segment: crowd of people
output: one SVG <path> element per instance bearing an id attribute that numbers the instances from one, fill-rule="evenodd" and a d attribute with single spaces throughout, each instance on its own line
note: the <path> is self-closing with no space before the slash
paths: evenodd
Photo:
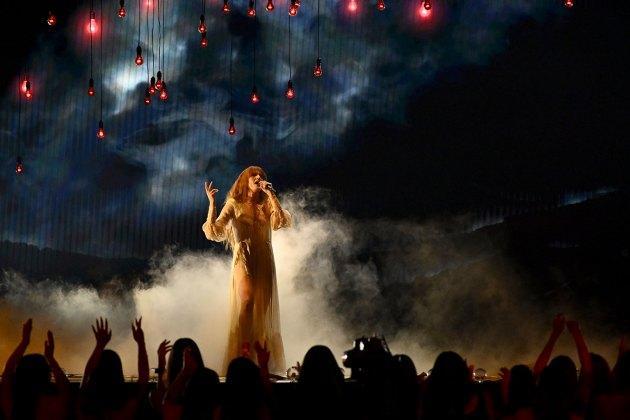
<path id="1" fill-rule="evenodd" d="M 255 343 L 256 361 L 246 355 L 232 359 L 227 371 L 225 385 L 221 385 L 217 373 L 205 366 L 199 346 L 191 338 L 181 338 L 171 343 L 165 339 L 158 347 L 158 380 L 155 386 L 149 382 L 150 371 L 141 318 L 132 324 L 132 335 L 138 350 L 138 381 L 132 384 L 125 382 L 121 360 L 116 351 L 106 348 L 112 336 L 107 319 L 98 319 L 92 327 L 96 344 L 88 360 L 79 389 L 72 386 L 56 359 L 53 332 L 48 332 L 43 354 L 25 354 L 31 338 L 32 320 L 24 322 L 21 340 L 6 362 L 0 387 L 1 419 L 262 419 L 490 419 L 531 420 L 598 419 L 630 419 L 630 343 L 621 340 L 618 357 L 612 369 L 603 357 L 589 352 L 578 323 L 559 314 L 554 320 L 550 337 L 532 368 L 523 364 L 501 369 L 501 381 L 480 383 L 474 379 L 472 369 L 463 357 L 452 351 L 443 352 L 437 358 L 429 374 L 417 372 L 412 360 L 407 355 L 394 355 L 371 366 L 367 366 L 358 381 L 347 380 L 330 349 L 319 344 L 309 349 L 299 367 L 298 381 L 280 396 L 268 370 L 270 355 L 265 343 Z M 571 358 L 561 355 L 551 358 L 555 343 L 565 329 L 573 337 L 579 358 L 579 370 Z"/>

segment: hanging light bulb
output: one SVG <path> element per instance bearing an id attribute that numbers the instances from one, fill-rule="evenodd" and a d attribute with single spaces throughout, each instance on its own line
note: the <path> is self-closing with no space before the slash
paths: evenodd
<path id="1" fill-rule="evenodd" d="M 121 0 L 119 1 L 120 7 L 118 11 L 118 17 L 120 18 L 124 18 L 126 15 L 126 10 L 124 6 L 124 0 Z"/>
<path id="2" fill-rule="evenodd" d="M 154 76 L 152 76 L 150 80 L 149 91 L 151 95 L 155 94 L 156 90 L 155 84 L 155 80 L 156 80 Z"/>
<path id="3" fill-rule="evenodd" d="M 21 174 L 24 172 L 24 168 L 23 161 L 21 157 L 22 156 L 17 156 L 16 159 L 16 165 L 15 170 L 16 174 Z"/>
<path id="4" fill-rule="evenodd" d="M 567 8 L 572 8 L 574 5 L 574 1 L 572 0 L 564 0 L 564 6 Z"/>
<path id="5" fill-rule="evenodd" d="M 208 30 L 207 29 L 205 22 L 205 18 L 204 14 L 201 14 L 200 17 L 200 22 L 197 29 L 198 29 L 198 32 L 203 34 L 204 33 Z"/>
<path id="6" fill-rule="evenodd" d="M 222 9 L 223 13 L 226 14 L 230 13 L 231 10 L 229 5 L 228 0 L 224 0 L 224 3 Z"/>
<path id="7" fill-rule="evenodd" d="M 157 72 L 157 77 L 156 84 L 155 86 L 158 91 L 162 89 L 163 84 L 162 77 L 162 72 L 160 71 Z"/>
<path id="8" fill-rule="evenodd" d="M 266 10 L 269 12 L 273 11 L 275 7 L 273 3 L 273 0 L 268 0 L 266 7 Z"/>
<path id="9" fill-rule="evenodd" d="M 32 99 L 33 93 L 31 89 L 31 82 L 27 80 L 25 83 L 25 90 L 24 94 L 26 99 L 28 100 Z"/>
<path id="10" fill-rule="evenodd" d="M 294 99 L 295 95 L 295 93 L 292 82 L 290 79 L 287 84 L 287 88 L 285 94 L 286 98 L 290 100 Z"/>
<path id="11" fill-rule="evenodd" d="M 203 48 L 204 48 L 208 46 L 207 34 L 208 33 L 204 32 L 202 33 L 201 34 L 200 46 Z"/>
<path id="12" fill-rule="evenodd" d="M 316 60 L 316 64 L 313 69 L 313 76 L 318 78 L 322 76 L 323 74 L 322 65 L 322 61 L 320 57 L 319 56 Z"/>
<path id="13" fill-rule="evenodd" d="M 358 5 L 356 0 L 350 0 L 348 4 L 348 11 L 352 12 L 356 12 L 358 8 Z"/>
<path id="14" fill-rule="evenodd" d="M 151 102 L 151 94 L 149 88 L 147 87 L 146 91 L 145 89 L 144 103 L 147 105 L 149 105 Z"/>
<path id="15" fill-rule="evenodd" d="M 165 82 L 162 82 L 162 87 L 160 91 L 159 98 L 159 99 L 163 101 L 167 101 L 168 97 L 168 93 Z"/>
<path id="16" fill-rule="evenodd" d="M 380 11 L 384 11 L 386 8 L 385 1 L 383 0 L 378 0 L 377 3 L 377 10 Z"/>
<path id="17" fill-rule="evenodd" d="M 88 95 L 91 97 L 95 95 L 94 80 L 95 79 L 91 78 L 89 80 Z"/>
<path id="18" fill-rule="evenodd" d="M 249 0 L 248 10 L 247 11 L 247 15 L 250 17 L 255 17 L 256 15 L 256 11 L 254 6 L 254 0 Z"/>
<path id="19" fill-rule="evenodd" d="M 29 83 L 28 79 L 24 79 L 21 84 L 21 89 L 22 93 L 26 93 L 28 85 L 29 87 L 30 85 L 30 81 Z"/>
<path id="20" fill-rule="evenodd" d="M 254 85 L 251 92 L 250 99 L 253 104 L 257 104 L 260 100 L 260 97 L 258 93 L 256 85 Z"/>
<path id="21" fill-rule="evenodd" d="M 430 0 L 422 0 L 418 9 L 418 15 L 423 19 L 428 19 L 431 17 L 432 13 L 432 6 L 430 2 Z"/>
<path id="22" fill-rule="evenodd" d="M 48 14 L 46 21 L 49 27 L 50 26 L 55 26 L 57 22 L 57 18 L 56 17 L 52 12 L 53 11 L 49 11 Z"/>
<path id="23" fill-rule="evenodd" d="M 296 0 L 291 0 L 291 3 L 289 9 L 289 15 L 292 16 L 296 16 L 298 11 L 299 6 L 297 4 Z"/>
<path id="24" fill-rule="evenodd" d="M 98 29 L 94 11 L 92 9 L 89 14 L 89 23 L 87 28 L 88 32 L 89 33 L 94 34 L 96 33 Z"/>
<path id="25" fill-rule="evenodd" d="M 236 129 L 233 117 L 230 117 L 229 122 L 228 134 L 230 135 L 234 135 L 236 133 Z"/>
<path id="26" fill-rule="evenodd" d="M 142 49 L 140 45 L 139 43 L 136 49 L 136 55 L 135 62 L 137 66 L 141 66 L 142 65 L 144 61 L 142 55 Z"/>
<path id="27" fill-rule="evenodd" d="M 101 140 L 105 138 L 105 134 L 104 125 L 102 120 L 100 120 L 98 126 L 97 134 L 97 138 Z"/>

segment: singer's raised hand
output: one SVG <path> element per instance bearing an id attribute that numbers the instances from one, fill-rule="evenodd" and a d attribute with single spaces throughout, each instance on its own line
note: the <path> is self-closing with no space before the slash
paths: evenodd
<path id="1" fill-rule="evenodd" d="M 213 202 L 215 196 L 219 189 L 213 188 L 213 184 L 212 181 L 205 181 L 204 185 L 206 194 L 210 202 Z"/>

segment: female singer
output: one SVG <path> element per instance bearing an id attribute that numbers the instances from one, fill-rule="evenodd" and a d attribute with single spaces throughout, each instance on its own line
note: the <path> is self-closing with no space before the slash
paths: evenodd
<path id="1" fill-rule="evenodd" d="M 274 190 L 265 173 L 260 167 L 250 166 L 239 175 L 227 195 L 226 201 L 218 218 L 216 214 L 215 195 L 218 190 L 213 187 L 212 182 L 205 182 L 205 189 L 209 202 L 209 207 L 207 219 L 202 228 L 208 240 L 224 242 L 233 250 L 230 301 L 231 312 L 228 343 L 222 371 L 226 373 L 228 364 L 232 359 L 242 355 L 250 357 L 256 350 L 256 341 L 270 352 L 269 371 L 279 373 L 284 371 L 285 365 L 283 345 L 280 332 L 279 311 L 274 259 L 271 241 L 271 229 L 275 230 L 291 226 L 291 215 L 281 207 Z"/>

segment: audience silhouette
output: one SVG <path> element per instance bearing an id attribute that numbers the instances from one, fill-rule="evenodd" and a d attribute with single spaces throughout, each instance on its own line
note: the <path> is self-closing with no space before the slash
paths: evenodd
<path id="1" fill-rule="evenodd" d="M 136 382 L 124 379 L 122 359 L 114 350 L 106 348 L 113 336 L 107 319 L 98 318 L 92 328 L 96 343 L 86 364 L 80 387 L 74 387 L 55 359 L 55 341 L 52 331 L 47 331 L 43 354 L 25 354 L 31 339 L 33 322 L 30 318 L 23 324 L 21 340 L 6 361 L 0 385 L 0 420 L 61 419 L 138 419 L 195 420 L 354 419 L 448 420 L 452 419 L 525 420 L 630 419 L 630 345 L 621 339 L 618 356 L 612 369 L 602 355 L 590 353 L 578 322 L 560 314 L 554 318 L 549 338 L 532 367 L 521 364 L 501 369 L 497 380 L 483 380 L 459 353 L 451 351 L 440 352 L 429 374 L 418 373 L 411 358 L 403 354 L 372 359 L 376 365 L 364 370 L 358 380 L 346 378 L 332 351 L 327 346 L 315 345 L 308 350 L 298 367 L 297 381 L 281 385 L 269 373 L 270 352 L 266 343 L 254 342 L 257 364 L 248 354 L 232 359 L 223 386 L 216 372 L 205 366 L 199 346 L 192 338 L 179 338 L 171 345 L 169 340 L 161 341 L 157 351 L 157 384 L 149 384 L 149 365 L 141 317 L 131 324 L 131 333 L 138 350 L 138 374 Z M 556 342 L 565 330 L 571 335 L 579 357 L 579 369 L 571 358 L 565 355 L 552 356 Z"/>

